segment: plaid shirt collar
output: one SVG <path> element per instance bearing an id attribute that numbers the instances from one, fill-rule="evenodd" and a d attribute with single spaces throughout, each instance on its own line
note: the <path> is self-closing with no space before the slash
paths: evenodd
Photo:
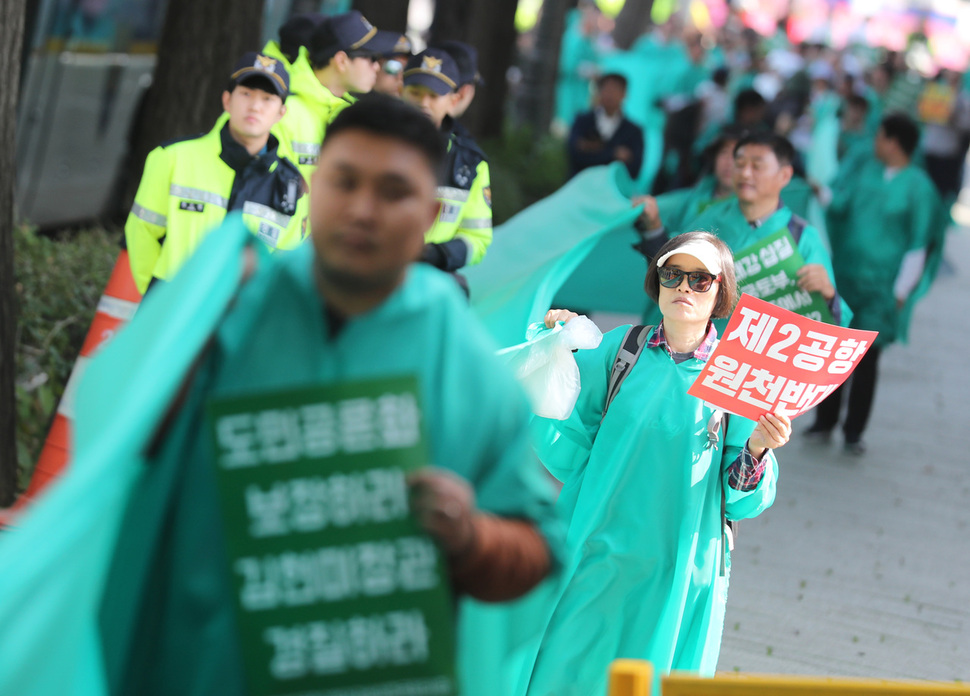
<path id="1" fill-rule="evenodd" d="M 708 331 L 706 337 L 693 353 L 693 358 L 703 361 L 707 360 L 717 344 L 717 332 L 712 322 L 708 321 Z M 663 329 L 663 324 L 661 321 L 654 329 L 646 345 L 650 348 L 655 348 L 661 346 L 665 347 L 668 353 L 672 352 L 666 340 Z"/>

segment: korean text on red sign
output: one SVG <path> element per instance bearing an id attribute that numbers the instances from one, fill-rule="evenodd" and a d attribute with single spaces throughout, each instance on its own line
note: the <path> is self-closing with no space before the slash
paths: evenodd
<path id="1" fill-rule="evenodd" d="M 876 338 L 877 332 L 844 328 L 809 319 L 744 293 L 735 309 L 716 349 L 688 393 L 726 410 L 753 420 L 768 412 L 781 413 L 794 417 L 817 405 L 844 382 Z"/>

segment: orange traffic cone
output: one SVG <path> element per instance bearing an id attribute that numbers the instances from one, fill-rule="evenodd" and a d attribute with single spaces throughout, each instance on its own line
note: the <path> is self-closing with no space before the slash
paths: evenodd
<path id="1" fill-rule="evenodd" d="M 74 419 L 74 396 L 76 388 L 90 359 L 135 313 L 141 298 L 133 280 L 127 250 L 122 250 L 119 254 L 104 292 L 98 303 L 97 310 L 60 401 L 50 429 L 27 490 L 0 520 L 0 525 L 8 523 L 16 513 L 25 507 L 47 484 L 61 473 L 70 460 L 71 444 L 71 426 Z"/>

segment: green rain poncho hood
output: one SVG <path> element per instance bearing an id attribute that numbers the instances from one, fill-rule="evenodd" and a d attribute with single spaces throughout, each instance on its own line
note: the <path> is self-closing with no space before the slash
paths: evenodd
<path id="1" fill-rule="evenodd" d="M 527 693 L 531 696 L 603 696 L 608 665 L 615 658 L 649 659 L 660 673 L 679 668 L 713 674 L 718 656 L 729 577 L 720 575 L 722 544 L 721 491 L 727 480 L 726 472 L 753 429 L 753 422 L 732 415 L 722 445 L 707 447 L 707 423 L 714 410 L 686 392 L 704 364 L 697 358 L 676 365 L 663 347 L 646 347 L 600 423 L 609 373 L 628 326 L 607 333 L 598 349 L 576 353 L 583 387 L 573 414 L 565 421 L 533 419 L 534 444 L 544 465 L 565 484 L 556 507 L 569 523 L 564 586 L 545 632 Z M 769 453 L 765 475 L 755 490 L 744 493 L 726 487 L 726 515 L 733 520 L 756 516 L 773 503 L 777 473 L 774 457 Z"/>

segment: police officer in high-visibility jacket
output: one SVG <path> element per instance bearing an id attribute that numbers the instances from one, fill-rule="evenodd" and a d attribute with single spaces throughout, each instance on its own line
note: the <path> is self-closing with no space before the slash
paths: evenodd
<path id="1" fill-rule="evenodd" d="M 443 49 L 454 59 L 458 70 L 459 77 L 455 100 L 449 115 L 442 123 L 442 131 L 447 132 L 453 132 L 457 137 L 466 139 L 474 142 L 474 138 L 460 120 L 467 111 L 475 97 L 478 86 L 483 85 L 484 81 L 478 69 L 477 50 L 470 44 L 455 40 L 441 40 L 432 44 L 433 48 Z"/>
<path id="2" fill-rule="evenodd" d="M 403 73 L 408 60 L 413 52 L 413 47 L 409 38 L 401 33 L 391 50 L 379 56 L 379 69 L 374 91 L 400 98 L 403 87 Z"/>
<path id="3" fill-rule="evenodd" d="M 317 163 L 321 143 L 325 135 L 327 125 L 347 106 L 355 100 L 350 92 L 359 94 L 371 91 L 377 78 L 379 56 L 393 47 L 399 35 L 391 32 L 379 32 L 358 10 L 329 17 L 318 15 L 296 15 L 281 27 L 279 44 L 269 42 L 263 52 L 289 61 L 293 93 L 287 103 L 287 113 L 273 131 L 292 151 L 296 162 L 308 184 Z"/>
<path id="4" fill-rule="evenodd" d="M 490 176 L 486 156 L 474 142 L 449 133 L 447 165 L 438 190 L 439 212 L 433 227 L 428 231 L 422 260 L 446 271 L 453 272 L 465 266 L 480 263 L 492 239 L 492 222 Z M 418 107 L 440 128 L 456 102 L 459 72 L 453 58 L 443 49 L 430 48 L 410 58 L 404 73 L 404 99 Z"/>
<path id="5" fill-rule="evenodd" d="M 298 246 L 307 235 L 308 200 L 305 184 L 295 165 L 278 154 L 278 141 L 269 131 L 285 112 L 284 102 L 289 91 L 289 75 L 278 60 L 252 52 L 245 54 L 237 64 L 221 97 L 225 112 L 208 133 L 163 144 L 149 154 L 135 200 L 124 229 L 133 277 L 142 294 L 154 280 L 170 280 L 212 228 L 220 224 L 229 211 L 240 210 L 249 229 L 271 249 L 289 249 Z"/>

